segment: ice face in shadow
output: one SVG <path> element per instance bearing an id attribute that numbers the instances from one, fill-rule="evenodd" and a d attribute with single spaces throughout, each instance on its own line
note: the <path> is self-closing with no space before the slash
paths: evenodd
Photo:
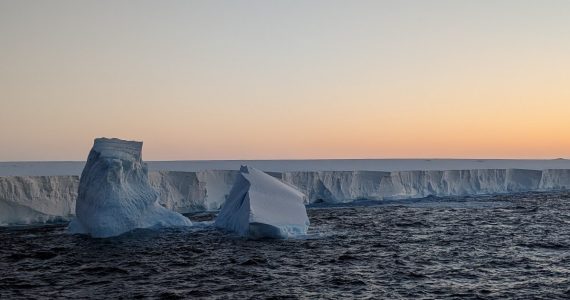
<path id="1" fill-rule="evenodd" d="M 166 171 L 149 172 L 149 178 L 151 186 L 159 193 L 159 202 L 164 206 L 172 210 L 183 213 L 199 211 L 204 211 L 219 210 L 224 203 L 232 188 L 239 171 L 235 170 L 227 171 L 206 170 L 197 172 L 188 172 Z"/>
<path id="2" fill-rule="evenodd" d="M 287 238 L 306 234 L 309 224 L 305 206 L 306 197 L 296 189 L 261 171 L 244 165 L 240 170 L 229 196 L 215 222 L 216 227 L 236 232 L 240 235 L 252 238 Z"/>
<path id="3" fill-rule="evenodd" d="M 87 162 L 80 178 L 79 189 L 76 205 L 76 217 L 71 223 L 69 227 L 70 232 L 88 234 L 94 237 L 107 237 L 116 236 L 137 228 L 148 228 L 170 226 L 191 226 L 190 220 L 178 213 L 169 210 L 159 205 L 156 191 L 149 184 L 147 168 L 141 157 L 142 142 L 125 141 L 117 139 L 97 138 L 89 154 Z"/>

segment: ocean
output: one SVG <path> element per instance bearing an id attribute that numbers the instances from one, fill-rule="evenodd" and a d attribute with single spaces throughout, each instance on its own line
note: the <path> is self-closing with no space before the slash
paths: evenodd
<path id="1" fill-rule="evenodd" d="M 198 213 L 187 216 L 198 225 L 185 229 L 137 230 L 115 238 L 97 239 L 66 233 L 66 222 L 39 226 L 0 227 L 0 299 L 79 299 L 83 298 L 108 299 L 338 299 L 506 299 L 570 299 L 570 192 L 552 192 L 490 196 L 458 197 L 375 202 L 359 201 L 348 205 L 324 206 L 314 205 L 307 208 L 311 226 L 307 236 L 290 240 L 249 240 L 215 229 L 210 224 L 216 213 Z"/>

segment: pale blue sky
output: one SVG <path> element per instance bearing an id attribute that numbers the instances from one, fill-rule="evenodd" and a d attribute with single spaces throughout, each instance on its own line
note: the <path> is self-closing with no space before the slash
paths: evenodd
<path id="1" fill-rule="evenodd" d="M 84 159 L 94 137 L 111 136 L 145 141 L 145 159 L 168 159 L 424 157 L 549 157 L 570 156 L 570 90 L 570 1 L 254 1 L 0 1 L 0 141 L 0 160 L 65 160 Z"/>

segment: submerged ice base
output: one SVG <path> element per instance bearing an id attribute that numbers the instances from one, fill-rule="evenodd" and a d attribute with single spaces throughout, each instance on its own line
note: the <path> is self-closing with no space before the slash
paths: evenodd
<path id="1" fill-rule="evenodd" d="M 228 198 L 215 222 L 216 227 L 236 232 L 240 235 L 252 238 L 287 238 L 306 234 L 309 224 L 305 206 L 305 196 L 296 189 L 261 171 L 250 167 L 242 167 Z"/>
<path id="2" fill-rule="evenodd" d="M 169 210 L 159 205 L 157 193 L 149 184 L 147 168 L 141 158 L 142 142 L 135 142 L 112 139 L 101 138 L 96 139 L 80 179 L 78 196 L 76 206 L 76 217 L 71 223 L 68 230 L 72 233 L 88 234 L 94 237 L 109 237 L 119 235 L 137 228 L 152 228 L 168 226 L 191 226 L 191 221 L 178 213 Z"/>

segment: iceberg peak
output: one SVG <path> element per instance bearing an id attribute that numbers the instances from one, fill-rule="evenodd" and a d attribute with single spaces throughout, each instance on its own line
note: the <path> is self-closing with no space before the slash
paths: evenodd
<path id="1" fill-rule="evenodd" d="M 92 150 L 93 151 L 98 152 L 103 157 L 123 157 L 127 159 L 131 158 L 139 161 L 142 160 L 142 150 L 143 142 L 135 141 L 128 141 L 115 138 L 96 138 Z"/>

